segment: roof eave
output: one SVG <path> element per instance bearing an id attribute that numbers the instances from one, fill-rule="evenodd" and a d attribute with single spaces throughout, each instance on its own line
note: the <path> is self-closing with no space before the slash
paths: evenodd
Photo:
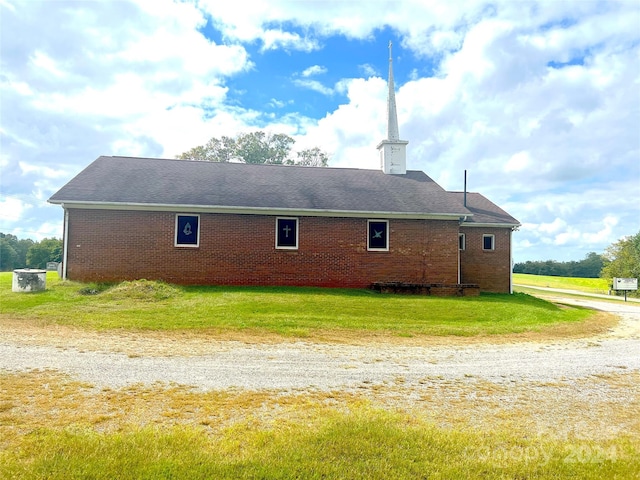
<path id="1" fill-rule="evenodd" d="M 198 213 L 218 213 L 239 214 L 307 216 L 359 217 L 370 218 L 375 217 L 392 218 L 458 220 L 462 217 L 471 217 L 472 215 L 464 212 L 456 213 L 438 213 L 379 211 L 339 210 L 323 209 L 303 209 L 295 208 L 253 207 L 210 205 L 192 205 L 108 202 L 94 202 L 55 200 L 49 199 L 48 203 L 58 204 L 65 208 L 120 210 L 153 211 L 187 212 Z"/>
<path id="2" fill-rule="evenodd" d="M 500 223 L 482 222 L 484 223 L 463 222 L 460 226 L 469 227 L 481 227 L 508 228 L 515 229 L 520 227 L 522 225 L 519 223 Z"/>

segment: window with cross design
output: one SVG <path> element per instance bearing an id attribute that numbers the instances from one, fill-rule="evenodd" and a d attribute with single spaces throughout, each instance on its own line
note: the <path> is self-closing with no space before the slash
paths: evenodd
<path id="1" fill-rule="evenodd" d="M 278 217 L 276 220 L 276 248 L 281 249 L 298 249 L 298 218 L 292 218 Z"/>

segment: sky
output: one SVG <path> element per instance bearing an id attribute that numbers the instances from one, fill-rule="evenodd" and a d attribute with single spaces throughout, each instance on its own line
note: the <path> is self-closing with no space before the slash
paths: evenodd
<path id="1" fill-rule="evenodd" d="M 590 252 L 601 253 L 620 238 L 640 232 L 640 1 L 494 1 L 272 0 L 266 1 L 172 0 L 0 0 L 0 232 L 23 238 L 63 237 L 63 213 L 60 206 L 47 204 L 48 198 L 101 154 L 171 158 L 212 138 L 259 130 L 290 135 L 296 140 L 295 150 L 318 146 L 330 155 L 329 167 L 379 169 L 378 143 L 386 137 L 386 107 L 389 43 L 393 43 L 392 53 L 400 138 L 407 140 L 407 169 L 424 171 L 447 190 L 462 191 L 466 169 L 468 191 L 480 192 L 522 223 L 514 235 L 514 260 L 581 260 Z"/>

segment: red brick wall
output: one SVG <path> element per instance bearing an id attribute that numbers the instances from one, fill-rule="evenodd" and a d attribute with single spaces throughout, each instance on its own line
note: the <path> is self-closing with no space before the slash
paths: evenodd
<path id="1" fill-rule="evenodd" d="M 465 234 L 465 250 L 460 252 L 461 264 L 461 282 L 479 284 L 482 291 L 505 293 L 510 292 L 511 250 L 511 230 L 507 228 L 461 227 L 459 232 Z M 486 233 L 495 235 L 495 250 L 483 250 L 483 237 Z"/>
<path id="2" fill-rule="evenodd" d="M 364 288 L 374 282 L 457 283 L 458 225 L 457 221 L 411 220 L 389 219 L 389 252 L 367 252 L 367 218 L 299 217 L 299 250 L 275 250 L 275 217 L 266 215 L 200 214 L 200 243 L 198 248 L 174 247 L 175 213 L 78 209 L 69 209 L 67 278 L 82 281 L 112 281 L 130 279 L 158 279 L 181 284 L 258 285 L 292 285 Z"/>

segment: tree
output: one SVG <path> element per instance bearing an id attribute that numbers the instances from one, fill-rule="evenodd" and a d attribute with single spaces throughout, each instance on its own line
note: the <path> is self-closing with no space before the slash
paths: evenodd
<path id="1" fill-rule="evenodd" d="M 254 164 L 272 164 L 310 166 L 328 166 L 328 155 L 317 147 L 297 152 L 296 160 L 291 157 L 291 152 L 296 140 L 285 134 L 273 134 L 262 131 L 238 134 L 235 138 L 224 136 L 220 138 L 213 137 L 204 145 L 195 147 L 177 156 L 178 159 L 220 162 L 238 162 Z"/>
<path id="2" fill-rule="evenodd" d="M 523 273 L 528 274 L 586 278 L 599 278 L 604 261 L 603 257 L 594 252 L 590 252 L 584 259 L 579 261 L 559 262 L 553 260 L 539 261 L 529 261 L 522 263 L 515 263 L 513 273 Z"/>
<path id="3" fill-rule="evenodd" d="M 27 252 L 26 259 L 27 266 L 34 268 L 45 268 L 48 261 L 49 262 L 61 262 L 62 258 L 62 240 L 54 238 L 46 238 L 41 241 L 31 246 Z"/>
<path id="4" fill-rule="evenodd" d="M 603 256 L 598 254 L 595 252 L 590 252 L 581 262 L 570 262 L 572 263 L 570 271 L 571 275 L 569 276 L 584 278 L 598 278 L 604 265 L 604 260 Z"/>
<path id="5" fill-rule="evenodd" d="M 605 265 L 602 270 L 600 275 L 602 278 L 613 279 L 614 277 L 629 278 L 640 278 L 640 231 L 638 233 L 632 236 L 624 237 L 611 245 L 606 249 L 604 254 L 605 260 Z"/>
<path id="6" fill-rule="evenodd" d="M 0 271 L 9 271 L 17 268 L 18 264 L 18 255 L 14 247 L 8 239 L 4 238 L 0 238 Z"/>
<path id="7" fill-rule="evenodd" d="M 328 155 L 317 147 L 313 147 L 315 148 L 307 149 L 297 152 L 297 160 L 296 164 L 301 166 L 320 167 L 326 167 L 328 164 Z"/>
<path id="8" fill-rule="evenodd" d="M 250 133 L 241 134 L 236 138 L 235 147 L 235 156 L 246 163 L 255 164 L 283 164 L 287 159 L 295 140 L 284 134 L 265 134 L 265 132 L 258 131 Z"/>
<path id="9" fill-rule="evenodd" d="M 7 271 L 26 266 L 26 254 L 28 250 L 34 243 L 34 241 L 30 239 L 23 239 L 19 240 L 15 235 L 0 233 L 0 271 Z"/>

